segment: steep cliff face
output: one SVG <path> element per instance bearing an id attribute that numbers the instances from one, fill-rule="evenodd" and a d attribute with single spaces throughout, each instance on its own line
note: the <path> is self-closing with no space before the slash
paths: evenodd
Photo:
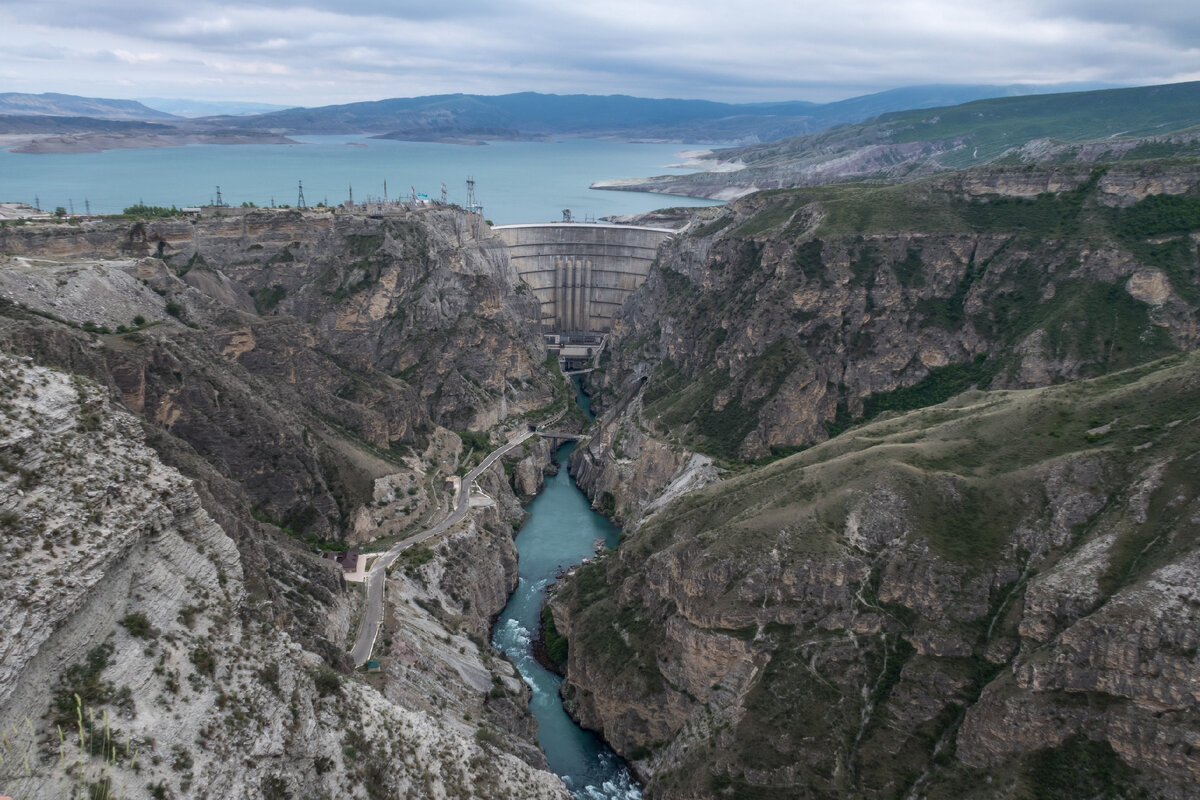
<path id="1" fill-rule="evenodd" d="M 641 385 L 636 382 L 623 403 L 610 410 L 594 428 L 592 434 L 571 456 L 570 470 L 579 488 L 593 500 L 593 506 L 622 527 L 636 527 L 647 513 L 651 513 L 679 495 L 716 481 L 722 470 L 715 466 L 711 458 L 651 435 L 641 421 L 644 412 Z"/>
<path id="2" fill-rule="evenodd" d="M 623 310 L 614 326 L 612 354 L 606 370 L 591 377 L 605 408 L 626 397 L 639 379 L 646 379 L 640 418 L 647 429 L 719 458 L 756 459 L 818 442 L 863 416 L 938 402 L 970 386 L 1029 387 L 1098 374 L 1196 345 L 1199 288 L 1200 172 L 1119 165 L 1103 170 L 1018 168 L 969 172 L 900 187 L 850 187 L 753 195 L 671 243 L 660 255 L 659 267 Z"/>
<path id="3" fill-rule="evenodd" d="M 0 576 L 0 607 L 6 630 L 0 645 L 0 717 L 6 721 L 0 792 L 19 797 L 54 798 L 71 795 L 142 797 L 279 797 L 305 795 L 372 797 L 565 797 L 558 779 L 494 748 L 499 737 L 430 713 L 398 706 L 367 685 L 342 677 L 285 631 L 270 603 L 263 604 L 246 582 L 240 549 L 207 512 L 192 483 L 145 445 L 139 420 L 111 406 L 105 387 L 7 356 L 0 356 L 0 521 L 7 558 Z"/>
<path id="4" fill-rule="evenodd" d="M 1193 464 L 1199 412 L 1200 358 L 1190 354 L 1100 378 L 1041 389 L 965 394 L 950 403 L 876 421 L 781 461 L 684 496 L 643 523 L 614 554 L 580 570 L 554 598 L 556 625 L 571 640 L 565 698 L 582 723 L 597 729 L 648 778 L 647 796 L 671 798 L 837 796 L 1017 797 L 1059 786 L 1058 796 L 1188 796 L 1200 770 L 1192 745 L 1197 736 L 1195 589 L 1200 493 Z"/>
<path id="5" fill-rule="evenodd" d="M 16 253 L 0 272 L 0 301 L 10 300 L 4 345 L 112 384 L 129 407 L 192 448 L 201 459 L 243 487 L 260 519 L 274 520 L 299 533 L 358 541 L 411 529 L 430 513 L 434 479 L 423 465 L 446 454 L 434 426 L 487 428 L 508 413 L 549 403 L 551 379 L 541 363 L 536 303 L 514 292 L 515 278 L 499 244 L 472 240 L 465 214 L 436 210 L 406 218 L 375 219 L 294 212 L 257 212 L 233 218 L 3 229 L 5 252 Z M 107 260 L 124 250 L 158 252 L 163 256 Z M 46 315 L 84 326 L 83 333 L 50 323 Z"/>
<path id="6" fill-rule="evenodd" d="M 539 407 L 550 401 L 549 378 L 543 368 L 537 299 L 517 292 L 520 283 L 501 242 L 485 235 L 476 217 L 455 209 L 435 207 L 378 217 L 328 212 L 231 209 L 195 220 L 170 219 L 123 223 L 109 222 L 0 229 L 0 251 L 24 259 L 80 260 L 155 257 L 167 267 L 163 275 L 139 274 L 176 307 L 183 320 L 206 326 L 210 299 L 224 308 L 302 321 L 308 325 L 309 344 L 348 360 L 351 367 L 388 374 L 415 390 L 432 420 L 452 429 L 484 429 L 501 420 L 504 413 Z M 91 302 L 84 320 L 114 328 L 131 324 L 131 305 Z M 35 306 L 73 301 L 58 287 L 12 288 L 13 299 Z M 229 324 L 227 350 L 235 360 L 257 349 L 254 331 Z M 355 384 L 340 387 L 345 398 L 354 399 Z M 157 315 L 142 315 L 151 320 L 165 318 L 163 302 Z M 153 274 L 153 263 L 142 270 Z"/>

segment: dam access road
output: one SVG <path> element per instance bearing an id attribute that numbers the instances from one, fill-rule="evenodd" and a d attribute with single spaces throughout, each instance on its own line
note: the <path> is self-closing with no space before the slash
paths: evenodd
<path id="1" fill-rule="evenodd" d="M 464 477 L 455 505 L 450 514 L 441 522 L 421 532 L 398 542 L 376 560 L 366 577 L 367 605 L 351 654 L 357 668 L 369 660 L 383 620 L 386 571 L 404 550 L 444 532 L 465 518 L 470 507 L 470 487 L 476 479 L 502 456 L 538 432 L 531 430 L 525 430 L 508 440 L 505 444 L 488 454 L 479 465 Z"/>

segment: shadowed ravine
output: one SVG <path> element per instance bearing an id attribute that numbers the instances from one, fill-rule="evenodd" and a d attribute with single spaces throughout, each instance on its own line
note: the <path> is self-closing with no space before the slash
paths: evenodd
<path id="1" fill-rule="evenodd" d="M 547 480 L 545 488 L 528 507 L 531 515 L 515 539 L 520 557 L 520 583 L 496 622 L 492 642 L 512 660 L 533 692 L 531 708 L 539 723 L 538 738 L 553 771 L 562 777 L 576 798 L 641 798 L 641 793 L 623 761 L 592 733 L 582 729 L 564 712 L 558 692 L 561 679 L 537 663 L 531 651 L 545 591 L 560 570 L 575 564 L 592 554 L 595 540 L 603 539 L 608 547 L 616 546 L 618 531 L 603 517 L 593 511 L 564 468 Z M 573 444 L 568 444 L 559 451 L 559 462 L 565 464 Z"/>

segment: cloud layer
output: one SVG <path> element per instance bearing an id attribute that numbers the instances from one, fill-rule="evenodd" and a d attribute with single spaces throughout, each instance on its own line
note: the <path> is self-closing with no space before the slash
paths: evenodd
<path id="1" fill-rule="evenodd" d="M 943 0 L 844 0 L 838 5 L 799 0 L 609 2 L 585 4 L 543 0 L 425 2 L 365 0 L 347 4 L 316 0 L 262 0 L 253 4 L 223 0 L 128 0 L 120 5 L 78 0 L 34 4 L 0 0 L 0 91 L 57 91 L 104 97 L 177 96 L 313 105 L 400 96 L 458 92 L 492 94 L 529 90 L 748 101 L 787 99 L 829 100 L 898 86 L 931 83 L 1039 83 L 1084 82 L 1134 85 L 1200 79 L 1200 19 L 1190 1 L 1158 0 L 1137 4 L 1112 0 L 1023 0 L 975 5 Z"/>

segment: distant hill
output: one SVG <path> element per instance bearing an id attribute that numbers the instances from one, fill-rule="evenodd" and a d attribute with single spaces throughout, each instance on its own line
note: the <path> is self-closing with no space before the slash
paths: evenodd
<path id="1" fill-rule="evenodd" d="M 86 117 L 109 120 L 132 120 L 149 121 L 175 119 L 172 114 L 150 108 L 137 101 L 116 99 L 92 98 L 66 94 L 50 93 L 36 94 L 14 93 L 0 93 L 0 115 L 76 117 Z"/>
<path id="2" fill-rule="evenodd" d="M 187 118 L 222 116 L 243 116 L 268 113 L 287 109 L 289 106 L 274 104 L 254 102 L 222 101 L 202 101 L 178 98 L 146 97 L 137 100 L 152 109 Z"/>
<path id="3" fill-rule="evenodd" d="M 916 108 L 1028 91 L 1028 87 L 976 85 L 910 87 L 827 104 L 800 101 L 736 104 L 699 100 L 637 98 L 623 95 L 557 95 L 528 92 L 495 96 L 459 94 L 392 99 L 310 108 L 299 108 L 232 120 L 221 118 L 216 124 L 291 133 L 368 133 L 396 139 L 441 139 L 457 137 L 528 139 L 559 135 L 704 143 L 761 142 L 823 130 L 833 125 L 857 121 L 885 111 Z"/>
<path id="4" fill-rule="evenodd" d="M 626 189 L 728 199 L 754 191 L 855 180 L 905 180 L 942 171 L 996 163 L 1044 163 L 1078 161 L 1114 161 L 1132 158 L 1200 155 L 1200 81 L 1157 86 L 987 99 L 952 106 L 886 113 L 857 124 L 842 126 L 811 135 L 717 151 L 707 158 L 711 171 L 685 175 L 597 183 L 594 188 Z"/>
<path id="5" fill-rule="evenodd" d="M 622 135 L 632 133 L 640 137 L 669 137 L 732 118 L 749 117 L 761 124 L 764 117 L 783 118 L 783 130 L 806 127 L 813 104 L 802 102 L 738 105 L 698 100 L 662 100 L 620 96 L 517 94 L 486 96 L 460 94 L 391 99 L 312 108 L 300 108 L 222 122 L 248 128 L 267 128 L 287 133 L 368 133 L 408 138 L 484 135 L 490 138 L 537 138 L 553 135 Z M 726 134 L 735 140 L 749 136 L 756 141 L 755 124 L 742 123 Z"/>
<path id="6" fill-rule="evenodd" d="M 160 99 L 165 107 L 190 116 L 179 118 L 136 102 L 51 94 L 0 94 L 0 123 L 8 133 L 72 132 L 81 135 L 112 132 L 111 121 L 165 122 L 175 129 L 162 134 L 175 137 L 220 136 L 224 142 L 250 135 L 261 141 L 287 134 L 368 134 L 383 138 L 426 141 L 532 140 L 561 136 L 646 141 L 749 145 L 743 150 L 724 151 L 720 157 L 738 167 L 781 160 L 806 164 L 814 152 L 819 162 L 828 152 L 845 153 L 856 147 L 875 147 L 890 162 L 907 164 L 921 136 L 938 137 L 937 153 L 958 147 L 968 130 L 983 154 L 1008 147 L 1005 139 L 984 141 L 979 126 L 1005 135 L 1003 119 L 1016 113 L 1060 120 L 1057 125 L 1043 125 L 1047 137 L 1074 124 L 1093 131 L 1096 122 L 1085 109 L 1017 93 L 1047 90 L 1021 86 L 969 85 L 932 85 L 897 89 L 825 104 L 797 101 L 736 104 L 701 100 L 639 98 L 623 95 L 557 95 L 528 92 L 495 96 L 457 94 L 404 98 L 245 114 L 253 104 L 210 104 Z M 995 98 L 996 106 L 981 106 L 984 117 L 965 118 L 944 109 L 975 98 Z M 761 177 L 747 172 L 725 182 L 744 194 L 746 176 Z M 934 125 L 922 109 L 944 107 Z M 829 131 L 834 126 L 856 123 L 873 116 L 872 123 Z M 194 113 L 216 109 L 228 114 L 193 118 Z M 109 145 L 99 140 L 87 146 L 106 149 Z M 87 118 L 102 120 L 89 128 Z M 1186 100 L 1178 115 L 1187 116 Z"/>

